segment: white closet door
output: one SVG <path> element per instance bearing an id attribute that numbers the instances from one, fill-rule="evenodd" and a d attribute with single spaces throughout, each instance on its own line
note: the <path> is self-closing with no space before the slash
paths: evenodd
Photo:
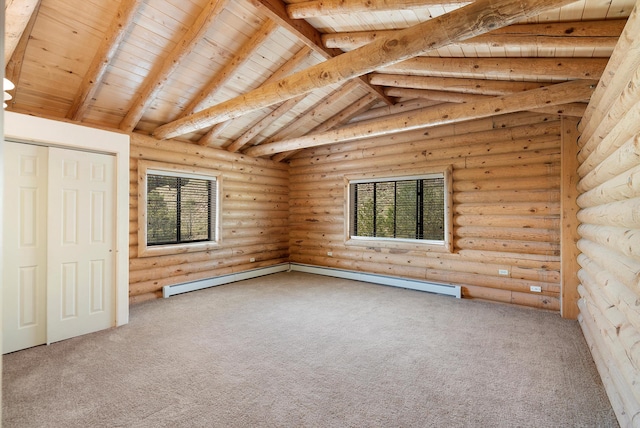
<path id="1" fill-rule="evenodd" d="M 4 231 L 3 236 L 4 258 L 3 291 L 3 352 L 6 353 L 46 343 L 46 312 L 47 238 L 47 148 L 38 146 L 5 142 L 4 209 Z"/>
<path id="2" fill-rule="evenodd" d="M 114 178 L 115 160 L 113 156 L 54 148 L 49 148 L 48 235 L 48 305 L 47 339 L 49 343 L 115 326 L 115 283 L 114 279 L 115 259 L 114 255 L 115 243 L 115 185 Z"/>

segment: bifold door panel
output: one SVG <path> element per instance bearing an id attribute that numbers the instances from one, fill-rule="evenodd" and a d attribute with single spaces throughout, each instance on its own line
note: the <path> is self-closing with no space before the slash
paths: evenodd
<path id="1" fill-rule="evenodd" d="M 108 155 L 14 143 L 6 143 L 5 193 L 6 197 L 4 223 L 5 234 L 4 322 L 3 352 L 9 352 L 44 343 L 49 343 L 115 326 L 114 244 L 115 206 L 114 157 Z"/>

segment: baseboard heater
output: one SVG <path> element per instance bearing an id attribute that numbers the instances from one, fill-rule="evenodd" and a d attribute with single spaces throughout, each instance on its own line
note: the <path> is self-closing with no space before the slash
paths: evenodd
<path id="1" fill-rule="evenodd" d="M 341 269 L 294 263 L 290 263 L 292 271 L 298 271 L 360 281 L 421 291 L 452 296 L 457 298 L 461 298 L 461 287 L 456 285 L 441 284 L 423 281 L 370 273 L 353 271 Z"/>
<path id="2" fill-rule="evenodd" d="M 167 298 L 173 295 L 189 292 L 212 287 L 231 283 L 243 280 L 250 279 L 271 274 L 290 270 L 290 263 L 284 263 L 277 265 L 253 269 L 236 273 L 229 274 L 197 281 L 172 285 L 163 287 L 163 297 Z"/>
<path id="3" fill-rule="evenodd" d="M 267 275 L 287 271 L 297 271 L 354 280 L 427 292 L 452 296 L 461 299 L 461 286 L 442 284 L 377 274 L 361 272 L 296 263 L 285 263 L 277 265 L 249 270 L 197 281 L 172 285 L 163 287 L 163 297 L 167 298 L 173 295 L 189 292 Z"/>

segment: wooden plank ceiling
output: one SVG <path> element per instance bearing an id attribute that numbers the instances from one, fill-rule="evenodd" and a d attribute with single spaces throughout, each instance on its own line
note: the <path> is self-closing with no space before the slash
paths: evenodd
<path id="1" fill-rule="evenodd" d="M 477 0 L 473 3 L 456 0 L 331 0 L 316 1 L 282 0 L 12 0 L 6 2 L 5 52 L 6 76 L 16 84 L 8 109 L 18 112 L 153 135 L 160 139 L 171 138 L 283 161 L 300 149 L 376 135 L 522 110 L 529 110 L 580 117 L 636 1 L 632 0 L 522 0 Z"/>

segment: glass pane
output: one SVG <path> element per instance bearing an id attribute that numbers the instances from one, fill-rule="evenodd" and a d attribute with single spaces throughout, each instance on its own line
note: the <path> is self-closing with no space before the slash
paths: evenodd
<path id="1" fill-rule="evenodd" d="M 395 237 L 406 239 L 418 239 L 417 232 L 417 194 L 418 180 L 410 180 L 408 181 L 400 181 L 396 183 L 396 233 Z"/>
<path id="2" fill-rule="evenodd" d="M 181 215 L 180 220 L 181 242 L 191 242 L 196 241 L 209 240 L 209 209 L 209 193 L 210 183 L 208 180 L 192 179 L 183 179 L 181 181 Z"/>
<path id="3" fill-rule="evenodd" d="M 444 240 L 445 221 L 444 198 L 444 178 L 435 178 L 433 179 L 427 179 L 423 180 L 423 189 L 424 195 L 423 202 L 424 218 L 423 223 L 424 239 L 433 240 Z"/>
<path id="4" fill-rule="evenodd" d="M 373 203 L 373 183 L 361 183 L 354 185 L 356 197 L 355 206 L 356 216 L 354 230 L 355 236 L 364 236 L 373 237 L 373 221 L 374 220 L 373 211 L 374 204 Z"/>
<path id="5" fill-rule="evenodd" d="M 394 220 L 395 210 L 394 206 L 395 198 L 395 189 L 394 182 L 379 182 L 375 184 L 376 199 L 375 208 L 376 212 L 375 227 L 375 237 L 394 237 L 395 228 L 394 227 Z"/>
<path id="6" fill-rule="evenodd" d="M 171 177 L 152 175 L 148 175 L 147 180 L 147 243 L 150 245 L 156 244 L 173 243 L 177 242 L 177 224 L 176 220 L 177 204 L 177 193 L 178 179 L 175 177 Z"/>

